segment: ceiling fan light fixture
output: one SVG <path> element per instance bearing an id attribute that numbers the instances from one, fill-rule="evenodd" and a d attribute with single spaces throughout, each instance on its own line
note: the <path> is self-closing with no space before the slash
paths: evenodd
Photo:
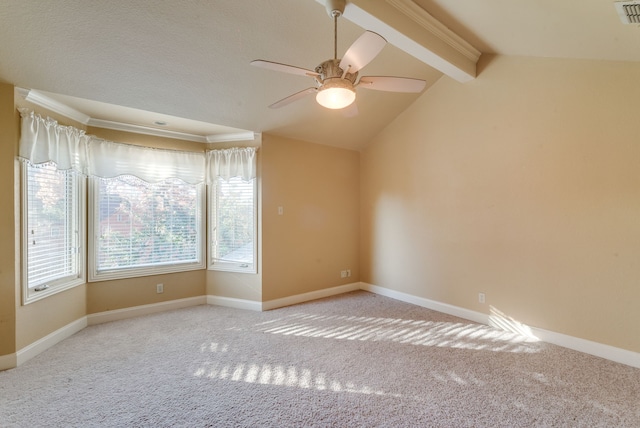
<path id="1" fill-rule="evenodd" d="M 324 107 L 331 109 L 341 109 L 350 105 L 355 101 L 356 95 L 353 85 L 350 81 L 340 78 L 331 78 L 326 80 L 318 90 L 316 97 L 317 102 Z"/>

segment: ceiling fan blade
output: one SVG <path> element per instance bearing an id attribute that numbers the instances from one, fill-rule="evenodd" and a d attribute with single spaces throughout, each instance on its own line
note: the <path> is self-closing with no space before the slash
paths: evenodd
<path id="1" fill-rule="evenodd" d="M 269 108 L 274 109 L 280 108 L 300 99 L 304 97 L 309 94 L 317 92 L 317 88 L 311 87 L 306 89 L 299 92 L 293 94 L 270 105 Z"/>
<path id="2" fill-rule="evenodd" d="M 383 91 L 413 93 L 419 93 L 426 87 L 426 81 L 419 79 L 385 76 L 363 76 L 358 83 L 358 87 Z"/>
<path id="3" fill-rule="evenodd" d="M 255 60 L 250 63 L 251 65 L 272 70 L 305 76 L 318 76 L 319 74 L 314 71 L 303 68 L 275 62 L 263 60 Z"/>
<path id="4" fill-rule="evenodd" d="M 366 31 L 352 44 L 346 52 L 339 65 L 340 68 L 351 73 L 355 73 L 361 69 L 377 56 L 387 43 L 383 37 L 376 33 L 370 31 Z"/>

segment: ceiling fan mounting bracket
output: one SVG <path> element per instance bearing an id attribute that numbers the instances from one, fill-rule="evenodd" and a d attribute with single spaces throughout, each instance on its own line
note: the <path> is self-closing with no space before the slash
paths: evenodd
<path id="1" fill-rule="evenodd" d="M 346 0 L 326 0 L 325 2 L 326 8 L 328 13 L 331 18 L 340 17 L 344 12 L 345 7 L 346 3 Z"/>

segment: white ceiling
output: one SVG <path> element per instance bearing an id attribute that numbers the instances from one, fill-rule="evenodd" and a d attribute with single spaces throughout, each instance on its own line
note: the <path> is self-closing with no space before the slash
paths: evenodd
<path id="1" fill-rule="evenodd" d="M 175 0 L 170 2 L 118 0 L 101 1 L 73 0 L 3 0 L 0 15 L 0 79 L 72 108 L 101 123 L 118 122 L 154 128 L 157 120 L 169 122 L 165 129 L 207 138 L 244 131 L 269 132 L 292 138 L 358 150 L 420 96 L 358 89 L 358 116 L 350 118 L 319 106 L 311 96 L 277 110 L 267 109 L 271 103 L 313 85 L 312 79 L 249 66 L 252 59 L 265 59 L 311 69 L 333 55 L 333 24 L 320 0 L 217 0 L 213 1 Z M 531 56 L 640 61 L 640 27 L 621 23 L 611 0 L 386 0 L 391 4 L 399 3 L 423 9 L 483 53 Z M 388 44 L 379 56 L 363 69 L 363 75 L 393 75 L 427 79 L 428 87 L 443 75 L 435 62 L 428 65 L 405 52 L 406 46 Z M 339 56 L 365 30 L 349 20 L 363 23 L 346 13 L 339 21 L 338 36 Z M 381 0 L 353 0 L 359 4 L 380 6 Z"/>

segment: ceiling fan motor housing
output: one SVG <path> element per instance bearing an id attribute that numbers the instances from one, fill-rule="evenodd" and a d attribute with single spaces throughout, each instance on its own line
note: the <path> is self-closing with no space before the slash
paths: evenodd
<path id="1" fill-rule="evenodd" d="M 358 72 L 345 74 L 343 69 L 339 67 L 340 59 L 330 59 L 322 63 L 315 68 L 316 73 L 320 74 L 320 81 L 323 82 L 327 79 L 343 78 L 344 73 L 344 79 L 349 81 L 351 84 L 355 84 L 358 74 Z"/>

